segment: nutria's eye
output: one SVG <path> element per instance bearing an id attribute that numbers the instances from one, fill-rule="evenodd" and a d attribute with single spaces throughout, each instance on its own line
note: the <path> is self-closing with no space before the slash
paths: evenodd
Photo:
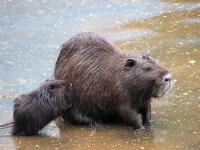
<path id="1" fill-rule="evenodd" d="M 146 56 L 144 55 L 141 56 L 142 59 L 146 59 Z"/>
<path id="2" fill-rule="evenodd" d="M 125 66 L 126 67 L 133 67 L 136 63 L 136 61 L 132 59 L 127 59 Z"/>

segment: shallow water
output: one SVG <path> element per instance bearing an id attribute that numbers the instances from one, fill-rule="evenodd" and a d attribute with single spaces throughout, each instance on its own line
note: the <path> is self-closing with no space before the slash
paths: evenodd
<path id="1" fill-rule="evenodd" d="M 150 52 L 152 56 L 160 60 L 162 64 L 168 68 L 173 73 L 174 87 L 165 97 L 153 101 L 153 116 L 152 129 L 142 133 L 137 133 L 131 128 L 126 126 L 109 124 L 105 126 L 105 130 L 97 132 L 86 127 L 80 126 L 65 125 L 58 128 L 53 122 L 41 131 L 41 136 L 25 137 L 11 137 L 9 128 L 0 131 L 0 150 L 9 149 L 75 149 L 121 149 L 170 150 L 174 149 L 181 150 L 199 150 L 200 146 L 200 37 L 200 4 L 199 0 L 123 0 L 106 0 L 68 1 L 62 0 L 58 1 L 48 0 L 38 1 L 26 0 L 6 1 L 0 1 L 0 124 L 9 121 L 12 117 L 13 98 L 21 93 L 29 91 L 37 87 L 43 81 L 47 79 L 51 79 L 55 61 L 59 52 L 58 50 L 60 45 L 74 34 L 81 31 L 92 31 L 100 33 L 116 43 L 119 48 L 125 51 L 132 52 Z"/>

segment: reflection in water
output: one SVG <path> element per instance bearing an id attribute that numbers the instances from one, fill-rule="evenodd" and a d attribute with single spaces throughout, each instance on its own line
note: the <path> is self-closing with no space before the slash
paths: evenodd
<path id="1" fill-rule="evenodd" d="M 0 115 L 0 123 L 9 121 L 12 115 L 12 99 L 20 93 L 26 92 L 35 88 L 44 80 L 48 78 L 52 78 L 54 63 L 59 52 L 58 49 L 60 45 L 76 32 L 85 31 L 91 31 L 100 32 L 114 40 L 119 48 L 130 52 L 134 51 L 145 52 L 150 51 L 151 55 L 159 59 L 172 72 L 175 84 L 173 90 L 163 98 L 153 101 L 153 115 L 152 130 L 141 133 L 135 132 L 131 127 L 116 125 L 106 125 L 105 131 L 95 131 L 83 126 L 73 126 L 69 124 L 57 127 L 55 124 L 51 124 L 41 131 L 40 136 L 26 137 L 14 137 L 10 136 L 10 128 L 6 129 L 0 130 L 0 149 L 89 149 L 122 149 L 169 150 L 173 149 L 184 150 L 198 150 L 200 146 L 200 69 L 200 4 L 198 0 L 151 0 L 131 1 L 127 0 L 105 1 L 96 0 L 82 1 L 76 1 L 71 2 L 63 0 L 59 1 L 23 1 L 0 1 Z"/>
<path id="2" fill-rule="evenodd" d="M 31 147 L 33 147 L 43 149 L 70 149 L 75 150 L 84 149 L 88 149 L 88 148 L 100 150 L 101 149 L 132 149 L 132 147 L 139 149 L 155 149 L 155 145 L 153 139 L 153 133 L 149 131 L 150 132 L 143 132 L 139 133 L 133 132 L 134 131 L 130 128 L 125 127 L 121 126 L 112 126 L 112 128 L 107 129 L 104 131 L 99 131 L 97 132 L 93 130 L 79 126 L 80 127 L 76 126 L 68 125 L 60 129 L 60 136 L 58 137 L 54 137 L 46 136 L 34 138 L 35 137 L 14 137 L 13 140 L 15 144 L 18 149 L 27 149 Z M 25 143 L 22 141 L 26 141 Z"/>

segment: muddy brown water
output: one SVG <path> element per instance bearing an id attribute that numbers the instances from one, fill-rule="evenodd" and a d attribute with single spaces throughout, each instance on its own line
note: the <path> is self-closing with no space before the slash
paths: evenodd
<path id="1" fill-rule="evenodd" d="M 49 124 L 46 128 L 42 130 L 40 136 L 24 137 L 12 137 L 10 134 L 10 128 L 0 130 L 0 149 L 3 150 L 25 149 L 29 150 L 36 149 L 50 150 L 55 149 L 70 149 L 74 150 L 91 149 L 95 149 L 99 150 L 110 149 L 169 150 L 200 150 L 200 0 L 147 0 L 96 0 L 68 1 L 62 0 L 58 1 L 46 0 L 41 1 L 23 0 L 18 1 L 10 0 L 8 1 L 0 1 L 0 124 L 9 121 L 12 117 L 13 98 L 20 94 L 31 90 L 37 87 L 43 81 L 47 79 L 51 79 L 55 61 L 59 52 L 58 49 L 61 44 L 77 32 L 86 31 L 92 31 L 100 33 L 116 43 L 119 48 L 125 51 L 132 52 L 150 52 L 152 56 L 160 60 L 162 64 L 168 68 L 173 74 L 174 86 L 172 90 L 164 97 L 153 101 L 153 117 L 152 128 L 145 132 L 136 132 L 130 127 L 122 125 L 110 124 L 104 126 L 105 130 L 97 132 L 87 127 L 81 126 L 74 126 L 70 124 L 58 127 L 53 123 Z"/>

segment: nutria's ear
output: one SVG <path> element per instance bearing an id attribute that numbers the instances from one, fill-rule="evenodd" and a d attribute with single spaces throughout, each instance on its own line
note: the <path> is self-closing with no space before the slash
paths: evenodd
<path id="1" fill-rule="evenodd" d="M 140 57 L 145 60 L 150 60 L 149 56 L 150 58 L 150 55 L 146 54 L 145 54 Z"/>
<path id="2" fill-rule="evenodd" d="M 56 85 L 49 85 L 48 89 L 50 90 L 54 90 L 55 86 Z"/>
<path id="3" fill-rule="evenodd" d="M 146 54 L 149 58 L 151 56 L 150 51 L 149 49 Z"/>
<path id="4" fill-rule="evenodd" d="M 125 66 L 126 67 L 132 67 L 136 64 L 136 60 L 132 59 L 128 58 L 130 59 L 127 59 Z"/>

